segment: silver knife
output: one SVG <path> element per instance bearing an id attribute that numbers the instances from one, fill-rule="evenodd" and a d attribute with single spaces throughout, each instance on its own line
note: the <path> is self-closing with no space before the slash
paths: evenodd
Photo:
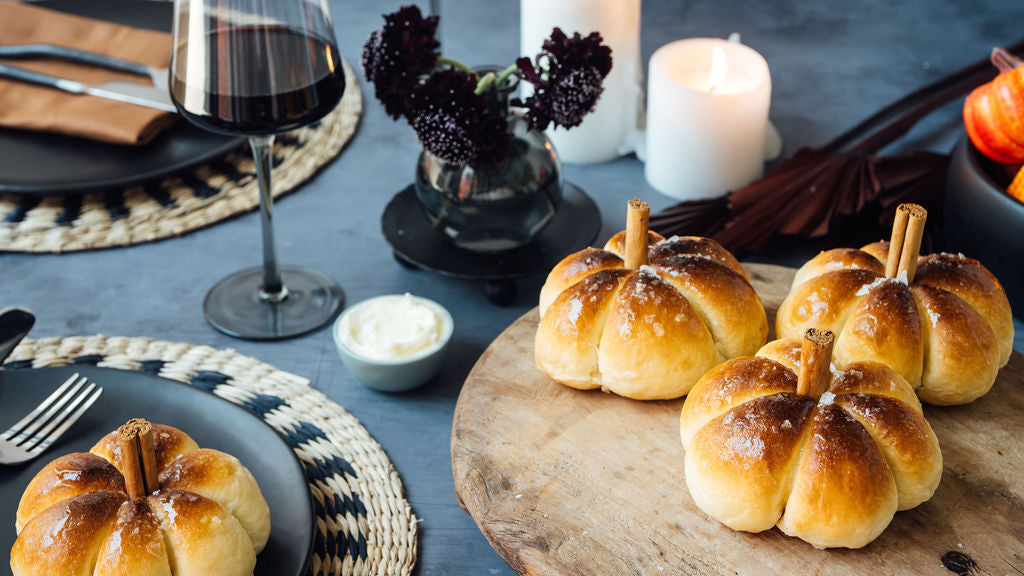
<path id="1" fill-rule="evenodd" d="M 0 45 L 0 58 L 13 59 L 39 58 L 56 59 L 104 68 L 111 70 L 128 73 L 150 78 L 153 85 L 159 89 L 167 89 L 168 83 L 168 69 L 155 67 L 102 54 L 82 50 L 66 46 L 49 44 L 23 44 L 19 45 Z"/>
<path id="2" fill-rule="evenodd" d="M 113 81 L 95 85 L 88 85 L 72 80 L 47 75 L 0 63 L 0 76 L 12 79 L 57 89 L 76 94 L 86 94 L 152 108 L 168 112 L 177 112 L 176 108 L 171 101 L 167 89 L 162 90 L 154 86 L 122 81 Z"/>

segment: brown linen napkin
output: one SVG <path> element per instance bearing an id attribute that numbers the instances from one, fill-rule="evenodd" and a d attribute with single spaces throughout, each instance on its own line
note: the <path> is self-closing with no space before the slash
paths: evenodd
<path id="1" fill-rule="evenodd" d="M 0 127 L 61 133 L 106 142 L 127 145 L 145 145 L 177 118 L 175 114 L 93 96 L 68 94 L 58 90 L 0 78 Z M 0 44 L 15 45 L 35 43 L 56 44 L 108 55 L 161 68 L 167 67 L 171 48 L 171 35 L 66 14 L 29 5 L 0 1 Z M 122 80 L 150 84 L 149 78 L 53 59 L 34 58 L 0 60 L 7 64 L 38 72 L 91 84 Z"/>

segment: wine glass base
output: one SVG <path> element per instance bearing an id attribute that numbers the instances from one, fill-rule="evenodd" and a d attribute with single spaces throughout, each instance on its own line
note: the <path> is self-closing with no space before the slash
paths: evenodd
<path id="1" fill-rule="evenodd" d="M 216 329 L 230 336 L 250 340 L 277 340 L 290 338 L 311 332 L 331 322 L 343 308 L 344 293 L 339 285 L 331 278 L 315 270 L 291 266 L 281 266 L 280 271 L 282 280 L 288 291 L 288 296 L 282 302 L 272 303 L 260 297 L 260 289 L 263 278 L 263 269 L 258 267 L 240 271 L 222 280 L 211 289 L 204 302 L 204 314 L 208 322 Z"/>

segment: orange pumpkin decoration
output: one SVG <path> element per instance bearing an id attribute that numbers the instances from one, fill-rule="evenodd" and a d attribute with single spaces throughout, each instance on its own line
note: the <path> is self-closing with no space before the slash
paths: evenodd
<path id="1" fill-rule="evenodd" d="M 1006 164 L 1024 164 L 1024 68 L 1020 60 L 1002 48 L 995 48 L 992 53 L 992 62 L 1002 71 L 994 80 L 975 89 L 966 99 L 963 114 L 966 130 L 972 142 L 978 150 L 991 159 Z"/>

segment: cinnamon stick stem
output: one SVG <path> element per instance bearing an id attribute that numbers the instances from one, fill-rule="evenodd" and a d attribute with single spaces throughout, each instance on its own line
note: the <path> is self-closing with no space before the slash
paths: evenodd
<path id="1" fill-rule="evenodd" d="M 634 270 L 648 263 L 648 237 L 650 206 L 638 199 L 634 199 L 628 202 L 625 255 L 625 268 Z"/>
<path id="2" fill-rule="evenodd" d="M 927 212 L 924 208 L 916 204 L 902 204 L 898 209 L 906 209 L 909 218 L 900 256 L 897 277 L 905 275 L 908 284 L 913 282 L 916 271 Z"/>
<path id="3" fill-rule="evenodd" d="M 151 423 L 143 419 L 131 419 L 118 429 L 118 440 L 120 448 L 122 469 L 129 497 L 133 499 L 144 497 L 159 488 L 154 442 Z"/>
<path id="4" fill-rule="evenodd" d="M 830 330 L 807 329 L 803 339 L 797 389 L 798 394 L 818 399 L 828 388 L 831 380 L 831 361 L 834 336 Z"/>
<path id="5" fill-rule="evenodd" d="M 897 208 L 893 225 L 888 251 L 885 273 L 886 278 L 894 278 L 897 274 L 909 218 L 909 211 L 904 209 L 903 204 Z"/>

